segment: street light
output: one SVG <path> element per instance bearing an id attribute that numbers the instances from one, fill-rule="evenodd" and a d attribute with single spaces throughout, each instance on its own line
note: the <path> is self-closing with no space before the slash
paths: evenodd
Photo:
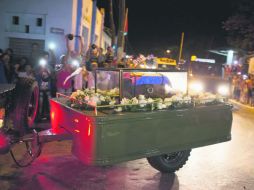
<path id="1" fill-rule="evenodd" d="M 169 54 L 172 52 L 168 49 L 167 51 L 166 49 L 166 53 Z"/>

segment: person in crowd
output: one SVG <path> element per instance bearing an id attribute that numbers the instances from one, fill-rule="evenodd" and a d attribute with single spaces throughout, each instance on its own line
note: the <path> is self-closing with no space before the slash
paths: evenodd
<path id="1" fill-rule="evenodd" d="M 22 57 L 18 60 L 17 65 L 18 63 L 19 67 L 18 71 L 21 72 L 25 71 L 25 67 L 28 63 L 29 65 L 28 58 L 24 57 Z"/>
<path id="2" fill-rule="evenodd" d="M 50 114 L 49 105 L 49 99 L 51 96 L 51 76 L 50 69 L 46 66 L 41 65 L 39 68 L 39 73 L 36 74 L 36 79 L 38 83 L 39 87 L 40 96 L 39 107 L 39 118 L 42 119 L 49 119 L 49 112 Z"/>
<path id="3" fill-rule="evenodd" d="M 5 53 L 7 53 L 9 55 L 10 59 L 10 63 L 13 64 L 13 60 L 14 62 L 13 57 L 14 53 L 13 49 L 9 48 L 8 47 L 5 51 Z"/>
<path id="4" fill-rule="evenodd" d="M 14 69 L 11 64 L 10 62 L 10 58 L 9 54 L 5 53 L 3 53 L 1 57 L 2 64 L 3 62 L 5 76 L 7 80 L 7 83 L 12 83 L 14 79 Z"/>
<path id="5" fill-rule="evenodd" d="M 106 54 L 105 55 L 105 62 L 108 66 L 109 64 L 109 67 L 112 67 L 113 66 L 114 56 L 114 52 L 112 47 L 108 47 L 107 50 Z"/>
<path id="6" fill-rule="evenodd" d="M 7 82 L 6 75 L 5 77 L 4 63 L 2 59 L 2 54 L 0 57 L 0 84 L 6 84 Z"/>
<path id="7" fill-rule="evenodd" d="M 26 78 L 35 79 L 35 78 L 32 66 L 30 64 L 26 64 L 22 67 L 24 67 L 24 71 L 23 69 L 18 72 L 18 77 L 22 78 Z"/>
<path id="8" fill-rule="evenodd" d="M 241 82 L 240 77 L 239 76 L 235 76 L 233 80 L 233 97 L 234 99 L 239 100 L 240 99 L 241 85 L 240 86 Z"/>
<path id="9" fill-rule="evenodd" d="M 100 68 L 104 67 L 105 57 L 103 53 L 103 48 L 99 48 L 98 62 L 98 67 Z"/>
<path id="10" fill-rule="evenodd" d="M 36 67 L 36 66 L 39 62 L 40 57 L 41 59 L 42 53 L 41 51 L 38 43 L 33 43 L 32 45 L 32 49 L 29 61 L 32 66 L 35 67 Z"/>
<path id="11" fill-rule="evenodd" d="M 35 77 L 38 83 L 39 87 L 40 94 L 39 109 L 39 118 L 42 119 L 49 119 L 49 98 L 52 97 L 53 91 L 52 79 L 54 76 L 52 77 L 53 68 L 52 67 L 50 63 L 50 59 L 49 54 L 48 52 L 43 52 L 42 57 L 40 57 L 35 69 Z"/>
<path id="12" fill-rule="evenodd" d="M 91 71 L 92 70 L 91 65 L 91 63 L 97 63 L 98 65 L 99 59 L 99 55 L 100 55 L 98 47 L 94 44 L 92 44 L 90 48 L 88 50 L 86 54 L 86 67 L 88 71 Z"/>
<path id="13" fill-rule="evenodd" d="M 103 71 L 99 71 L 101 72 L 97 72 L 97 88 L 101 90 L 108 90 L 110 86 L 110 76 L 107 72 Z M 92 62 L 91 65 L 91 71 L 89 71 L 83 74 L 83 79 L 87 81 L 87 88 L 91 89 L 94 88 L 95 88 L 95 74 L 96 70 L 98 67 L 98 63 L 94 62 Z"/>
<path id="14" fill-rule="evenodd" d="M 1 50 L 0 48 L 0 58 L 2 56 L 3 52 L 2 48 Z"/>
<path id="15" fill-rule="evenodd" d="M 254 106 L 254 76 L 251 77 L 252 84 L 251 91 L 250 104 L 252 106 Z"/>
<path id="16" fill-rule="evenodd" d="M 246 104 L 248 103 L 248 87 L 246 81 L 247 80 L 241 80 L 241 86 L 240 101 L 241 103 Z"/>
<path id="17" fill-rule="evenodd" d="M 71 68 L 69 64 L 67 62 L 67 58 L 65 55 L 61 57 L 61 63 L 63 66 L 63 67 L 57 74 L 57 92 L 64 94 L 70 94 L 72 91 L 72 85 L 71 80 L 69 80 L 64 84 L 65 79 L 69 76 L 70 76 L 72 72 L 71 73 Z"/>
<path id="18" fill-rule="evenodd" d="M 67 53 L 67 64 L 71 65 L 72 69 L 74 72 L 79 73 L 74 75 L 74 90 L 77 90 L 82 89 L 84 84 L 83 83 L 82 76 L 80 73 L 80 70 L 82 70 L 83 64 L 83 55 L 82 53 L 84 45 L 83 44 L 83 39 L 81 36 L 77 36 L 79 44 L 77 51 L 71 49 L 71 42 L 74 37 L 73 35 L 69 34 L 70 35 L 66 35 L 66 39 Z"/>

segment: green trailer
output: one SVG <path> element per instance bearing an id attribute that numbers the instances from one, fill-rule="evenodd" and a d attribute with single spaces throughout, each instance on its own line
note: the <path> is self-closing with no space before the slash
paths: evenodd
<path id="1" fill-rule="evenodd" d="M 140 70 L 120 69 L 118 70 L 98 70 L 94 73 L 95 83 L 95 97 L 80 91 L 75 97 L 58 94 L 58 97 L 50 100 L 51 110 L 51 121 L 52 127 L 51 131 L 52 135 L 57 136 L 64 134 L 68 134 L 72 139 L 73 143 L 72 148 L 72 153 L 83 163 L 89 165 L 105 166 L 127 161 L 143 158 L 147 158 L 151 166 L 162 172 L 174 172 L 183 166 L 186 162 L 190 154 L 192 148 L 200 147 L 227 141 L 231 140 L 232 110 L 232 106 L 222 99 L 216 98 L 212 100 L 193 98 L 190 99 L 182 96 L 180 100 L 176 94 L 180 93 L 184 94 L 188 93 L 187 73 L 179 71 L 151 70 Z M 103 102 L 109 97 L 114 99 L 113 104 Z M 90 104 L 89 99 L 97 100 L 101 104 Z M 120 93 L 110 93 L 117 88 Z"/>

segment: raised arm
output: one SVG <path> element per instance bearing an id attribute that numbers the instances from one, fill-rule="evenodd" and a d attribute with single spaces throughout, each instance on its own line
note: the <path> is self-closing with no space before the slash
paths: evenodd
<path id="1" fill-rule="evenodd" d="M 69 57 L 71 53 L 71 49 L 70 40 L 68 39 L 68 35 L 65 36 L 66 40 L 66 44 L 67 52 L 67 57 Z"/>
<path id="2" fill-rule="evenodd" d="M 81 55 L 84 48 L 84 44 L 83 40 L 85 40 L 80 36 L 78 37 L 79 41 L 79 45 L 78 54 Z"/>

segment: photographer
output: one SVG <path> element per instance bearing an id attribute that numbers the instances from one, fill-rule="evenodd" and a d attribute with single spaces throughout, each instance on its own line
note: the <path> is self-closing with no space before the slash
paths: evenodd
<path id="1" fill-rule="evenodd" d="M 45 52 L 44 56 L 39 60 L 38 66 L 36 70 L 36 76 L 35 76 L 39 86 L 40 97 L 39 106 L 39 119 L 49 119 L 49 112 L 50 114 L 49 105 L 49 98 L 51 97 L 52 93 L 52 68 L 50 65 L 48 58 L 48 54 Z"/>
<path id="2" fill-rule="evenodd" d="M 67 53 L 67 63 L 71 66 L 72 70 L 76 71 L 80 68 L 82 67 L 83 63 L 83 58 L 82 54 L 83 46 L 83 41 L 81 36 L 75 36 L 71 34 L 67 34 L 69 35 L 66 35 L 66 39 Z M 75 75 L 74 78 L 74 90 L 82 89 L 83 87 L 83 85 L 82 76 L 78 75 Z M 72 50 L 71 46 L 71 42 L 72 42 L 74 38 L 78 38 L 79 46 L 77 51 Z"/>

